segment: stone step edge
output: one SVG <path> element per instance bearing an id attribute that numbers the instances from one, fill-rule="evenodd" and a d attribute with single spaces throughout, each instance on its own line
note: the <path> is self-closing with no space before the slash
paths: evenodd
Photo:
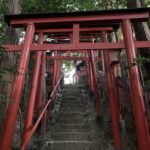
<path id="1" fill-rule="evenodd" d="M 86 141 L 88 140 L 84 141 L 78 140 L 80 141 L 77 140 L 65 141 L 58 140 L 60 141 L 56 140 L 58 141 L 52 140 L 51 141 L 47 141 L 46 143 L 50 143 L 51 144 L 55 143 L 60 144 L 58 143 L 62 144 L 65 143 L 66 145 L 66 143 L 70 144 L 77 143 L 88 143 L 92 144 L 93 143 L 92 139 L 91 141 Z"/>
<path id="2" fill-rule="evenodd" d="M 92 137 L 92 133 L 90 131 L 88 132 L 83 132 L 79 131 L 75 132 L 76 131 L 70 132 L 65 132 L 61 131 L 63 132 L 59 131 L 54 131 L 56 132 L 52 133 L 52 135 L 57 134 L 83 134 L 81 133 L 86 134 L 91 134 Z"/>

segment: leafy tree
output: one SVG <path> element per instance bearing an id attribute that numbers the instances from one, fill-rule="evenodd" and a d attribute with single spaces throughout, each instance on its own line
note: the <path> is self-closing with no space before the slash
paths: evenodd
<path id="1" fill-rule="evenodd" d="M 102 0 L 54 0 L 56 1 L 50 0 L 23 0 L 22 3 L 22 12 L 26 13 L 33 12 L 53 12 L 76 11 L 96 10 L 109 9 L 117 8 L 121 8 L 126 7 L 126 1 L 122 0 Z"/>
<path id="2" fill-rule="evenodd" d="M 134 23 L 133 26 L 135 31 L 136 37 L 138 40 L 143 41 L 141 40 L 145 40 L 149 41 L 150 39 L 150 30 L 148 24 L 146 22 L 140 23 L 142 22 L 136 22 L 138 23 Z M 150 77 L 150 72 L 149 65 L 150 67 L 150 62 L 146 60 L 149 60 L 150 56 L 150 48 L 142 48 L 141 50 L 140 48 L 138 52 L 141 56 L 142 57 L 146 58 L 144 59 L 145 61 L 143 62 L 142 60 L 143 64 L 143 65 L 147 73 L 149 79 Z M 150 4 L 150 1 L 149 0 L 143 1 L 145 0 L 136 0 L 130 1 L 132 0 L 127 0 L 128 3 L 127 4 L 128 8 L 134 8 L 147 7 L 145 6 Z"/>
<path id="3" fill-rule="evenodd" d="M 6 4 L 5 0 L 1 0 L 0 3 L 0 45 L 2 45 L 3 41 L 4 32 L 5 30 L 5 26 L 3 16 L 6 12 Z"/>

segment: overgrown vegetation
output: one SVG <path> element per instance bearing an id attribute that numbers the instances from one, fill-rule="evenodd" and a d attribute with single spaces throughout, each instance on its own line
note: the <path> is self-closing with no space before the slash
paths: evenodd
<path id="1" fill-rule="evenodd" d="M 3 0 L 0 1 L 0 47 L 2 44 L 3 42 L 4 31 L 5 31 L 5 23 L 4 23 L 4 19 L 3 19 L 4 17 L 3 16 L 6 13 L 6 4 L 5 1 Z M 0 51 L 0 53 L 3 53 Z M 1 47 L 0 48 L 1 48 Z"/>
<path id="2" fill-rule="evenodd" d="M 6 12 L 6 4 L 4 0 L 1 0 L 0 3 L 0 85 L 6 84 L 6 82 L 2 80 L 2 75 L 3 75 L 5 74 L 7 69 L 2 67 L 1 65 L 3 58 L 3 56 L 4 58 L 6 54 L 5 53 L 2 47 L 4 34 L 5 30 L 5 24 L 3 18 L 3 16 Z M 3 95 L 0 91 L 0 104 L 5 101 L 4 100 L 5 98 L 6 100 L 5 95 Z"/>
<path id="3" fill-rule="evenodd" d="M 22 12 L 26 13 L 33 12 L 33 13 L 38 12 L 58 12 L 79 11 L 96 10 L 108 9 L 119 8 L 123 8 L 127 6 L 126 3 L 126 1 L 122 0 L 102 0 L 54 0 L 56 1 L 50 0 L 23 0 L 22 3 Z"/>

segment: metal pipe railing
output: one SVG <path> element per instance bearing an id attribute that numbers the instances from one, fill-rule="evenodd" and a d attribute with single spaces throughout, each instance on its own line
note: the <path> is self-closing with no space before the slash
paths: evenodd
<path id="1" fill-rule="evenodd" d="M 51 103 L 52 101 L 52 97 L 54 94 L 57 88 L 60 83 L 61 80 L 63 76 L 63 73 L 62 73 L 58 81 L 57 82 L 57 83 L 54 88 L 47 103 L 44 108 L 36 122 L 31 131 L 31 132 L 27 138 L 26 138 L 21 147 L 21 150 L 25 150 L 25 149 L 29 142 L 32 136 L 37 128 L 45 113 L 47 109 Z"/>

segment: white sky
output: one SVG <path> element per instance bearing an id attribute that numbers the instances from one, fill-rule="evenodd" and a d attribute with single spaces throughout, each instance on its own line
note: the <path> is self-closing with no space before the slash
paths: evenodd
<path id="1" fill-rule="evenodd" d="M 70 71 L 66 71 L 65 65 L 64 63 L 63 67 L 65 70 L 64 84 L 73 84 L 73 75 L 75 72 L 75 68 L 73 66 Z"/>

